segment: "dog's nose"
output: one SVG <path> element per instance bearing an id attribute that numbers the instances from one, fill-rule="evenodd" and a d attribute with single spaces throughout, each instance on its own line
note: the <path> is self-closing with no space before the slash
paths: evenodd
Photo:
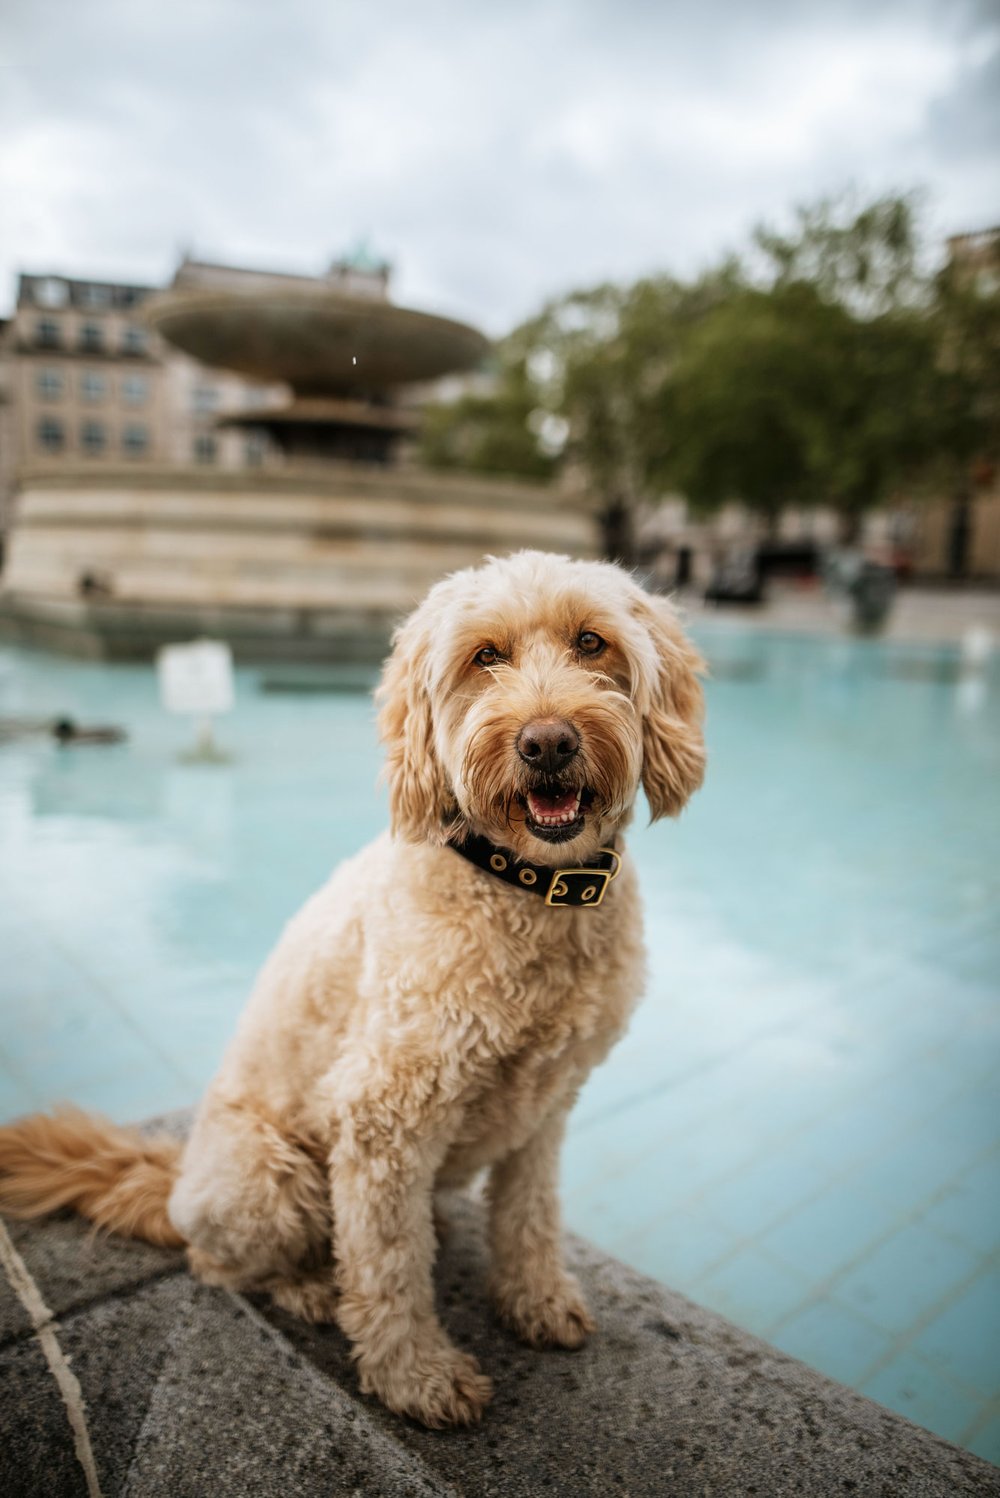
<path id="1" fill-rule="evenodd" d="M 556 718 L 546 718 L 532 721 L 523 727 L 517 739 L 517 750 L 520 757 L 531 768 L 552 774 L 563 770 L 579 751 L 580 741 L 578 733 L 568 721 Z"/>

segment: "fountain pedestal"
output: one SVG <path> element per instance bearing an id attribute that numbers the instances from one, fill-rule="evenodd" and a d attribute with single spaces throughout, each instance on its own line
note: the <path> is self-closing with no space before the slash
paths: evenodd
<path id="1" fill-rule="evenodd" d="M 441 575 L 483 557 L 528 546 L 580 555 L 596 554 L 593 519 L 552 489 L 405 469 L 331 465 L 225 473 L 191 469 L 134 470 L 122 465 L 23 474 L 17 522 L 10 535 L 1 610 L 7 636 L 97 658 L 149 658 L 161 644 L 206 634 L 227 640 L 243 660 L 377 661 L 385 650 L 392 627 Z"/>
<path id="2" fill-rule="evenodd" d="M 323 282 L 287 287 L 268 282 L 238 289 L 188 284 L 179 273 L 177 286 L 143 304 L 156 332 L 205 364 L 292 388 L 287 405 L 220 413 L 219 421 L 266 431 L 270 456 L 263 467 L 230 472 L 197 468 L 156 469 L 91 463 L 23 472 L 9 543 L 0 608 L 8 633 L 79 654 L 146 658 L 162 644 L 206 634 L 228 640 L 241 658 L 373 661 L 383 655 L 392 627 L 443 573 L 526 545 L 582 556 L 596 553 L 594 518 L 554 489 L 471 476 L 441 475 L 396 462 L 401 442 L 420 420 L 417 408 L 405 403 L 405 388 L 481 364 L 490 346 L 474 328 L 367 296 L 347 295 Z"/>

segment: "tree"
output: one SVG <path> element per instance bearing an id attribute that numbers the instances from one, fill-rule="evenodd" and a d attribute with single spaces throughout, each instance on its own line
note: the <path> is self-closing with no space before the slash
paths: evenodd
<path id="1" fill-rule="evenodd" d="M 890 499 L 904 487 L 913 492 L 944 480 L 960 495 L 967 490 L 970 463 L 1000 449 L 1000 320 L 997 287 L 959 271 L 936 276 L 927 269 L 913 196 L 896 195 L 860 205 L 844 197 L 797 210 L 791 231 L 757 228 L 748 259 L 727 261 L 691 284 L 663 275 L 625 287 L 605 284 L 556 299 L 503 340 L 497 394 L 431 416 L 424 448 L 431 460 L 539 477 L 560 468 L 576 472 L 603 525 L 606 552 L 628 562 L 634 561 L 633 520 L 638 507 L 679 489 L 702 512 L 739 499 L 773 524 L 786 505 L 832 505 L 841 515 L 845 539 L 854 538 L 865 510 Z"/>
<path id="2" fill-rule="evenodd" d="M 690 286 L 666 276 L 645 279 L 626 289 L 607 284 L 561 298 L 512 333 L 508 342 L 534 376 L 538 407 L 561 416 L 568 423 L 563 462 L 577 471 L 597 507 L 607 555 L 630 564 L 635 561 L 634 515 L 641 503 L 662 493 L 670 470 L 668 434 L 663 421 L 662 394 L 669 383 L 687 331 L 707 310 L 725 300 L 739 282 L 738 266 L 730 262 Z"/>
<path id="3" fill-rule="evenodd" d="M 461 469 L 542 481 L 550 479 L 557 465 L 557 454 L 547 450 L 531 420 L 536 401 L 522 360 L 503 358 L 497 373 L 495 390 L 489 395 L 466 394 L 455 401 L 426 407 L 421 431 L 420 456 L 429 467 L 440 469 Z"/>
<path id="4" fill-rule="evenodd" d="M 941 380 L 932 328 L 924 315 L 894 311 L 863 320 L 807 282 L 788 282 L 766 291 L 747 290 L 709 313 L 689 337 L 666 394 L 663 423 L 673 434 L 671 470 L 674 483 L 703 511 L 734 497 L 763 515 L 772 528 L 785 506 L 826 505 L 840 513 L 845 539 L 853 539 L 865 509 L 889 499 L 901 484 L 922 471 L 932 457 Z"/>
<path id="5" fill-rule="evenodd" d="M 845 315 L 826 306 L 809 287 L 795 286 L 781 292 L 741 291 L 711 310 L 689 333 L 663 392 L 662 426 L 673 435 L 666 466 L 674 485 L 702 512 L 737 497 L 774 525 L 784 507 L 807 496 L 823 434 L 829 399 L 831 345 Z"/>
<path id="6" fill-rule="evenodd" d="M 919 234 L 912 197 L 885 197 L 858 210 L 848 199 L 830 200 L 798 210 L 795 230 L 786 236 L 761 227 L 754 236 L 760 258 L 755 289 L 736 293 L 704 317 L 676 367 L 663 419 L 674 435 L 673 478 L 702 508 L 736 496 L 774 522 L 786 504 L 831 506 L 840 513 L 844 539 L 855 539 L 863 512 L 928 477 L 946 447 L 960 444 L 958 419 L 947 429 L 946 410 L 968 411 L 968 397 L 945 368 L 933 280 L 921 266 Z"/>
<path id="7" fill-rule="evenodd" d="M 858 317 L 869 318 L 915 306 L 926 306 L 930 296 L 927 272 L 920 266 L 920 241 L 916 194 L 885 195 L 859 208 L 853 194 L 825 198 L 814 204 L 797 206 L 794 213 L 795 228 L 786 235 L 765 225 L 757 225 L 751 240 L 763 261 L 767 289 L 781 289 L 793 284 L 810 284 L 824 301 L 839 304 Z"/>
<path id="8" fill-rule="evenodd" d="M 890 310 L 870 319 L 850 318 L 843 327 L 843 338 L 830 349 L 829 409 L 814 453 L 811 498 L 839 512 L 844 540 L 855 541 L 865 511 L 890 501 L 902 491 L 919 489 L 936 459 L 941 440 L 940 418 L 944 386 L 933 322 L 923 310 Z"/>

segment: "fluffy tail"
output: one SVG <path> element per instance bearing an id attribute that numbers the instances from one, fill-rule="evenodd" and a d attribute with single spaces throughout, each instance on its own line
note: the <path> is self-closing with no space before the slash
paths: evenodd
<path id="1" fill-rule="evenodd" d="M 165 1246 L 180 1246 L 184 1241 L 167 1216 L 167 1202 L 176 1175 L 181 1143 L 167 1136 L 148 1137 L 66 1105 L 49 1115 L 37 1114 L 0 1128 L 0 1211 L 14 1218 L 33 1218 L 69 1206 L 108 1231 Z"/>

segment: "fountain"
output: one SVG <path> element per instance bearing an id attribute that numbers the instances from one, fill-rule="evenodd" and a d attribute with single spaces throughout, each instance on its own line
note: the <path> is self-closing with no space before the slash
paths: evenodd
<path id="1" fill-rule="evenodd" d="M 431 473 L 408 454 L 419 419 L 418 393 L 441 376 L 481 366 L 490 345 L 473 327 L 390 303 L 382 281 L 341 262 L 325 279 L 287 277 L 184 262 L 170 290 L 152 296 L 142 307 L 147 322 L 166 344 L 211 368 L 233 371 L 249 380 L 284 383 L 289 393 L 283 404 L 252 404 L 216 413 L 220 428 L 243 428 L 261 438 L 262 465 L 231 470 L 89 461 L 22 471 L 4 578 L 2 606 L 7 633 L 92 656 L 145 658 L 164 643 L 206 634 L 228 640 L 239 658 L 364 662 L 381 657 L 392 626 L 440 575 L 494 553 L 530 546 L 590 556 L 597 546 L 594 518 L 556 489 L 479 476 Z"/>

